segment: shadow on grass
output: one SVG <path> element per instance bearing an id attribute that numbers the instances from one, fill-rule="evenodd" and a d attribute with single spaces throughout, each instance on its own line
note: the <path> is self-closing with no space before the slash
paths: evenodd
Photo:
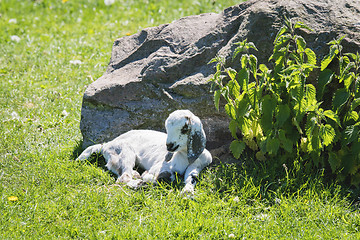
<path id="1" fill-rule="evenodd" d="M 293 197 L 315 194 L 319 195 L 324 194 L 328 194 L 328 196 L 333 196 L 337 195 L 349 199 L 354 207 L 360 206 L 359 198 L 360 194 L 359 188 L 353 187 L 346 183 L 339 183 L 335 181 L 335 176 L 330 174 L 328 169 L 313 169 L 309 174 L 309 169 L 305 169 L 302 163 L 295 161 L 292 163 L 284 163 L 280 162 L 276 163 L 268 161 L 261 162 L 255 159 L 253 153 L 245 153 L 243 159 L 230 163 L 221 163 L 216 165 L 212 165 L 207 171 L 212 173 L 208 176 L 205 174 L 200 181 L 222 197 L 229 195 L 238 195 L 242 196 L 245 194 L 247 198 L 267 201 L 272 202 L 280 196 Z"/>

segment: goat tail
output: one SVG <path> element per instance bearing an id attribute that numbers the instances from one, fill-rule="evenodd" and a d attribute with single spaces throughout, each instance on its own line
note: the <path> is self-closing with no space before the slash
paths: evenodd
<path id="1" fill-rule="evenodd" d="M 81 154 L 76 160 L 83 160 L 87 159 L 94 153 L 100 153 L 102 150 L 102 144 L 97 144 L 92 146 L 91 146 L 85 149 Z"/>

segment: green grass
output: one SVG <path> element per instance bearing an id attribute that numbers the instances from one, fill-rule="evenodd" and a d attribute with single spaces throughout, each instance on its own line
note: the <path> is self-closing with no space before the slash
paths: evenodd
<path id="1" fill-rule="evenodd" d="M 243 164 L 214 166 L 205 170 L 196 189 L 195 198 L 183 198 L 179 194 L 183 185 L 182 181 L 134 191 L 116 184 L 113 176 L 95 163 L 73 161 L 82 138 L 79 129 L 82 95 L 87 85 L 102 75 L 110 58 L 112 44 L 115 39 L 138 31 L 143 28 L 169 22 L 184 16 L 210 12 L 217 12 L 239 2 L 226 0 L 174 1 L 134 1 L 117 0 L 112 6 L 105 6 L 103 1 L 80 1 L 12 0 L 0 0 L 0 193 L 0 239 L 66 239 L 71 238 L 100 239 L 226 239 L 234 237 L 240 239 L 358 239 L 360 224 L 359 210 L 353 203 L 355 197 L 349 198 L 350 190 L 335 184 L 324 183 L 321 171 L 311 177 L 303 176 L 299 178 L 293 170 L 277 172 L 252 161 L 250 156 Z M 11 36 L 19 36 L 20 42 L 12 41 Z M 80 60 L 82 65 L 71 64 L 72 60 Z"/>

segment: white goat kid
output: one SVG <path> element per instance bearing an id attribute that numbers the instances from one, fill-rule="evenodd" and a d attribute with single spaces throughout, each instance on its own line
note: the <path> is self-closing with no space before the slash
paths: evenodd
<path id="1" fill-rule="evenodd" d="M 87 159 L 92 153 L 101 153 L 104 157 L 106 161 L 106 167 L 119 176 L 117 181 L 124 183 L 133 188 L 137 188 L 145 182 L 155 183 L 162 178 L 170 178 L 172 182 L 175 178 L 175 172 L 184 175 L 185 186 L 182 191 L 184 193 L 193 193 L 197 178 L 202 169 L 207 166 L 212 162 L 212 157 L 209 151 L 205 149 L 206 137 L 200 119 L 188 110 L 177 110 L 170 114 L 165 123 L 167 134 L 161 132 L 150 130 L 133 130 L 123 134 L 111 141 L 103 144 L 99 144 L 88 147 L 78 158 L 77 160 Z M 141 177 L 138 172 L 134 170 L 135 165 L 145 170 Z"/>

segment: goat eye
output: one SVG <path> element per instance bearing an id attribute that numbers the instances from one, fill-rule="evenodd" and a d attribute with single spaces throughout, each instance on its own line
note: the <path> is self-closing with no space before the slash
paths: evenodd
<path id="1" fill-rule="evenodd" d="M 181 130 L 181 134 L 185 134 L 188 133 L 189 130 L 188 125 L 184 125 L 182 129 Z"/>

